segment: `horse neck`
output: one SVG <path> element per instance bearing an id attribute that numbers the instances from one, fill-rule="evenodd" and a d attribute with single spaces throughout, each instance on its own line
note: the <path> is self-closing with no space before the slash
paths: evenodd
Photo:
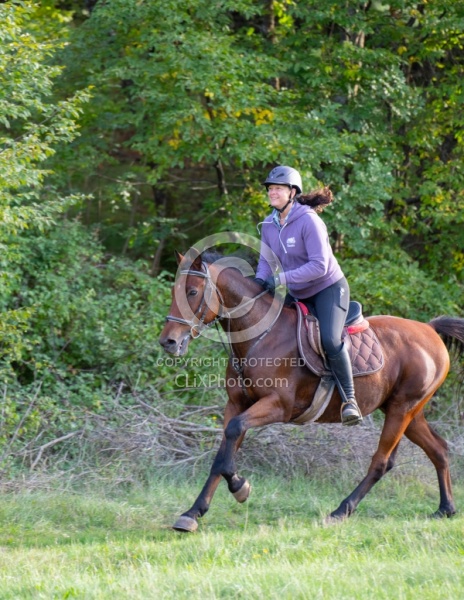
<path id="1" fill-rule="evenodd" d="M 228 272 L 227 276 L 219 278 L 217 287 L 223 298 L 226 309 L 231 315 L 221 319 L 221 325 L 226 333 L 235 333 L 243 331 L 255 325 L 267 313 L 272 302 L 272 297 L 267 294 L 251 302 L 248 306 L 244 307 L 244 315 L 240 314 L 241 310 L 239 307 L 247 302 L 260 295 L 263 290 L 252 282 L 248 280 L 240 274 L 235 273 L 232 277 Z M 235 353 L 241 357 L 245 356 L 250 348 L 255 342 L 257 336 L 251 339 L 231 344 Z"/>

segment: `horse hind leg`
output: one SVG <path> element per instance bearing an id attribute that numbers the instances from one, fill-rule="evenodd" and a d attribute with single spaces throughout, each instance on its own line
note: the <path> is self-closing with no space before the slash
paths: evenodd
<path id="1" fill-rule="evenodd" d="M 426 421 L 424 414 L 421 411 L 411 422 L 405 432 L 406 437 L 422 449 L 434 465 L 437 473 L 440 495 L 440 502 L 438 510 L 432 516 L 436 518 L 449 517 L 454 515 L 456 511 L 453 499 L 451 479 L 449 467 L 448 452 L 448 447 L 446 441 L 435 432 Z"/>
<path id="2" fill-rule="evenodd" d="M 385 471 L 385 473 L 387 473 L 391 470 L 392 470 L 395 465 L 397 453 L 399 448 L 399 441 L 396 446 L 394 448 L 389 457 Z"/>
<path id="3" fill-rule="evenodd" d="M 411 418 L 406 415 L 405 414 L 387 414 L 377 450 L 372 459 L 367 474 L 364 478 L 350 495 L 342 501 L 338 508 L 329 515 L 326 519 L 326 523 L 334 523 L 345 519 L 353 514 L 361 501 L 369 492 L 376 483 L 393 467 L 400 440 L 409 424 Z"/>

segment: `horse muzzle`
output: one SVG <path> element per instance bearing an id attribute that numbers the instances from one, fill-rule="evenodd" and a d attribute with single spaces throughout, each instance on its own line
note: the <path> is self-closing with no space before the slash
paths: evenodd
<path id="1" fill-rule="evenodd" d="M 166 335 L 166 336 L 162 334 L 159 339 L 160 344 L 166 352 L 175 356 L 182 356 L 186 353 L 188 349 L 188 345 L 191 338 L 190 334 L 188 334 L 183 337 L 179 339 L 175 339 Z"/>

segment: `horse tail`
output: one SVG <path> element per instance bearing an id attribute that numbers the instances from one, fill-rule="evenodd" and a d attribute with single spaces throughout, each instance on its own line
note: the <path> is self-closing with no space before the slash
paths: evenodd
<path id="1" fill-rule="evenodd" d="M 449 351 L 460 354 L 460 355 L 464 354 L 464 319 L 455 317 L 445 316 L 439 316 L 439 317 L 432 319 L 428 324 L 440 335 Z"/>

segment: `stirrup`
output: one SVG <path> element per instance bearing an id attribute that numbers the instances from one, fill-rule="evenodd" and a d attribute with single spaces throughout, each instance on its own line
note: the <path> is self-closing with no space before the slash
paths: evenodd
<path id="1" fill-rule="evenodd" d="M 357 425 L 362 423 L 363 419 L 362 415 L 357 404 L 355 400 L 349 400 L 342 403 L 341 410 L 341 420 L 343 425 L 348 426 Z"/>

